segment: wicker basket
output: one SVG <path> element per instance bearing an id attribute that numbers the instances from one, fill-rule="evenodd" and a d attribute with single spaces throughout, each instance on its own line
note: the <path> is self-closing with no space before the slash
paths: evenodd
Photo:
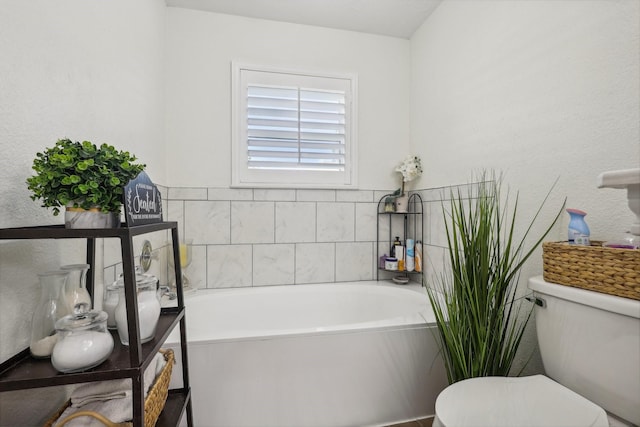
<path id="1" fill-rule="evenodd" d="M 640 300 L 640 249 L 622 249 L 602 247 L 602 242 L 593 241 L 590 246 L 572 245 L 565 242 L 543 242 L 543 276 L 545 281 L 563 285 L 576 287 L 616 296 Z"/>
<path id="2" fill-rule="evenodd" d="M 168 395 L 168 390 L 173 366 L 175 362 L 173 350 L 169 349 L 161 349 L 160 351 L 164 356 L 166 363 L 161 372 L 156 378 L 153 385 L 149 391 L 145 400 L 144 411 L 144 427 L 154 427 L 163 409 Z M 114 423 L 109 420 L 100 414 L 93 411 L 79 411 L 63 419 L 57 426 L 62 427 L 69 421 L 75 418 L 87 416 L 97 419 L 108 427 L 133 427 L 133 422 Z M 47 421 L 44 427 L 49 427 L 53 426 L 64 411 L 71 403 L 69 399 L 66 404 Z"/>

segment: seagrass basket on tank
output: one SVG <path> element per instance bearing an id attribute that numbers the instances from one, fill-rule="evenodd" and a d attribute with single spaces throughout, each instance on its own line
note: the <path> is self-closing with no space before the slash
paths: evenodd
<path id="1" fill-rule="evenodd" d="M 171 380 L 172 368 L 175 362 L 175 358 L 173 350 L 169 349 L 161 349 L 160 351 L 163 355 L 166 363 L 162 370 L 155 379 L 152 386 L 146 396 L 144 406 L 144 427 L 151 427 L 155 426 L 160 414 L 164 408 L 168 394 L 169 385 Z M 69 416 L 62 420 L 58 420 L 67 407 L 72 403 L 69 401 L 61 408 L 45 423 L 43 427 L 49 427 L 56 426 L 62 427 L 68 422 L 75 418 L 88 417 L 93 418 L 98 420 L 107 427 L 134 427 L 132 422 L 115 423 L 95 411 L 79 411 Z"/>
<path id="2" fill-rule="evenodd" d="M 590 246 L 574 245 L 567 242 L 543 242 L 543 277 L 545 281 L 562 285 L 570 286 L 636 300 L 640 300 L 640 249 L 626 249 L 603 247 L 602 242 L 592 241 Z"/>

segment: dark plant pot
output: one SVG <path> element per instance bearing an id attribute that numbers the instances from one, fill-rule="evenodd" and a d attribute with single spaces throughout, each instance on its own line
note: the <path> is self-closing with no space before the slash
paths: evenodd
<path id="1" fill-rule="evenodd" d="M 112 228 L 118 227 L 120 217 L 119 212 L 115 213 L 114 212 L 106 213 L 101 212 L 99 208 L 93 208 L 89 210 L 85 210 L 80 208 L 66 207 L 65 214 L 65 228 L 80 229 L 89 229 Z"/>

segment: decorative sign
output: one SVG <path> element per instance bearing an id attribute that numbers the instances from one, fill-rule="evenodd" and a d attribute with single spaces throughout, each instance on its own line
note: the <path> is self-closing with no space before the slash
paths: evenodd
<path id="1" fill-rule="evenodd" d="M 132 180 L 124 187 L 125 209 L 125 219 L 128 227 L 129 226 L 162 222 L 162 210 L 161 195 L 159 191 L 147 174 L 143 171 L 137 177 Z"/>

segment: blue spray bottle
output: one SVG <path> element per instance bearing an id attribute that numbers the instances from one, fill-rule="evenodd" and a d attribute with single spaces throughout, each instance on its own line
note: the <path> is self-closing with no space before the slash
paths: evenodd
<path id="1" fill-rule="evenodd" d="M 590 232 L 589 228 L 584 219 L 586 212 L 576 209 L 565 209 L 570 215 L 570 220 L 568 228 L 568 239 L 569 243 L 573 243 L 586 245 L 590 244 L 589 240 Z"/>

